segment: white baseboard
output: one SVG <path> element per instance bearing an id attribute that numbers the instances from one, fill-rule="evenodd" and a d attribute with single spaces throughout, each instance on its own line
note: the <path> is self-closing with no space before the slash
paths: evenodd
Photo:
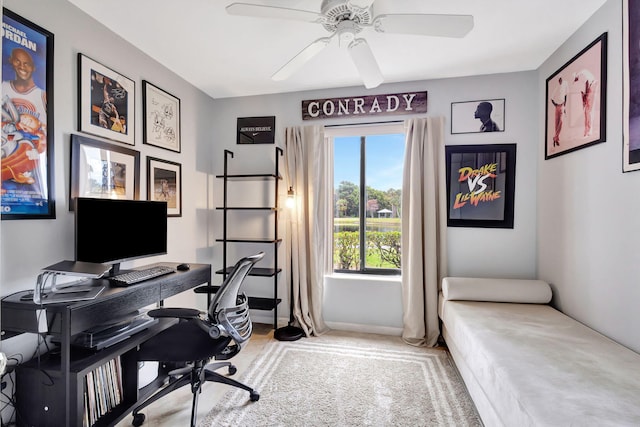
<path id="1" fill-rule="evenodd" d="M 255 310 L 250 312 L 251 322 L 255 323 L 272 325 L 274 320 L 272 312 L 268 311 L 263 311 Z M 278 317 L 278 327 L 281 327 L 287 325 L 289 320 L 288 318 Z"/>
<path id="2" fill-rule="evenodd" d="M 337 330 L 355 332 L 378 334 L 383 335 L 398 336 L 402 336 L 402 328 L 382 326 L 372 325 L 356 324 L 336 322 L 326 322 L 327 326 L 333 330 Z"/>
<path id="3" fill-rule="evenodd" d="M 376 334 L 394 336 L 402 336 L 402 328 L 397 327 L 379 326 L 375 325 L 357 324 L 338 322 L 325 321 L 326 325 L 331 329 L 336 330 L 355 332 Z M 269 312 L 260 312 L 256 311 L 251 313 L 251 319 L 253 323 L 266 324 L 268 325 L 273 324 L 273 315 Z M 278 318 L 278 328 L 288 324 L 289 319 L 285 318 Z"/>

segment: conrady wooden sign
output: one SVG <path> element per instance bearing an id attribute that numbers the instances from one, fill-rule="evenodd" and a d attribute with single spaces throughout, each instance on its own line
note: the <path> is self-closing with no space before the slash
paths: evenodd
<path id="1" fill-rule="evenodd" d="M 406 93 L 374 95 L 358 97 L 350 97 L 307 100 L 302 100 L 302 116 L 303 120 L 338 118 L 372 116 L 383 116 L 394 115 L 427 113 L 427 91 L 422 92 L 412 92 Z"/>

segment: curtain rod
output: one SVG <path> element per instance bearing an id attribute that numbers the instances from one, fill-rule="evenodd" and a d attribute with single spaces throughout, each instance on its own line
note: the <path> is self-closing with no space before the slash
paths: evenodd
<path id="1" fill-rule="evenodd" d="M 364 123 L 352 123 L 346 124 L 326 125 L 323 127 L 327 128 L 343 127 L 360 126 L 373 125 L 401 123 L 405 122 L 402 120 L 394 120 L 392 121 L 368 122 Z"/>

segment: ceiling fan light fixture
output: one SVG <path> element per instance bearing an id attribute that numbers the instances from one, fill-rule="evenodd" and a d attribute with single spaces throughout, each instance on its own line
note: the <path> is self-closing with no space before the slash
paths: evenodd
<path id="1" fill-rule="evenodd" d="M 354 63 L 359 72 L 365 87 L 368 89 L 374 88 L 380 85 L 384 81 L 382 74 L 370 48 L 365 39 L 359 38 L 353 41 L 349 46 L 349 52 Z"/>
<path id="2" fill-rule="evenodd" d="M 351 21 L 346 20 L 339 23 L 336 31 L 339 42 L 339 46 L 343 47 L 347 47 L 356 39 L 356 33 L 361 30 L 355 23 Z"/>

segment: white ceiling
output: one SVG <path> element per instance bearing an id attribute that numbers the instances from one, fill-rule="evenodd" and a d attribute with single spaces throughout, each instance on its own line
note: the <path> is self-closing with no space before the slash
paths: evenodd
<path id="1" fill-rule="evenodd" d="M 91 0 L 69 0 L 116 33 L 212 97 L 221 98 L 362 85 L 361 80 L 347 52 L 334 41 L 287 81 L 275 82 L 269 77 L 310 42 L 330 34 L 319 24 L 285 20 L 230 16 L 224 8 L 235 0 L 110 0 L 106 2 Z M 536 69 L 607 0 L 377 0 L 374 4 L 374 16 L 382 13 L 469 14 L 474 16 L 474 27 L 464 39 L 458 39 L 377 33 L 371 29 L 360 33 L 367 39 L 378 62 L 386 83 L 531 70 Z M 321 0 L 236 0 L 240 2 L 276 6 L 320 12 Z"/>

